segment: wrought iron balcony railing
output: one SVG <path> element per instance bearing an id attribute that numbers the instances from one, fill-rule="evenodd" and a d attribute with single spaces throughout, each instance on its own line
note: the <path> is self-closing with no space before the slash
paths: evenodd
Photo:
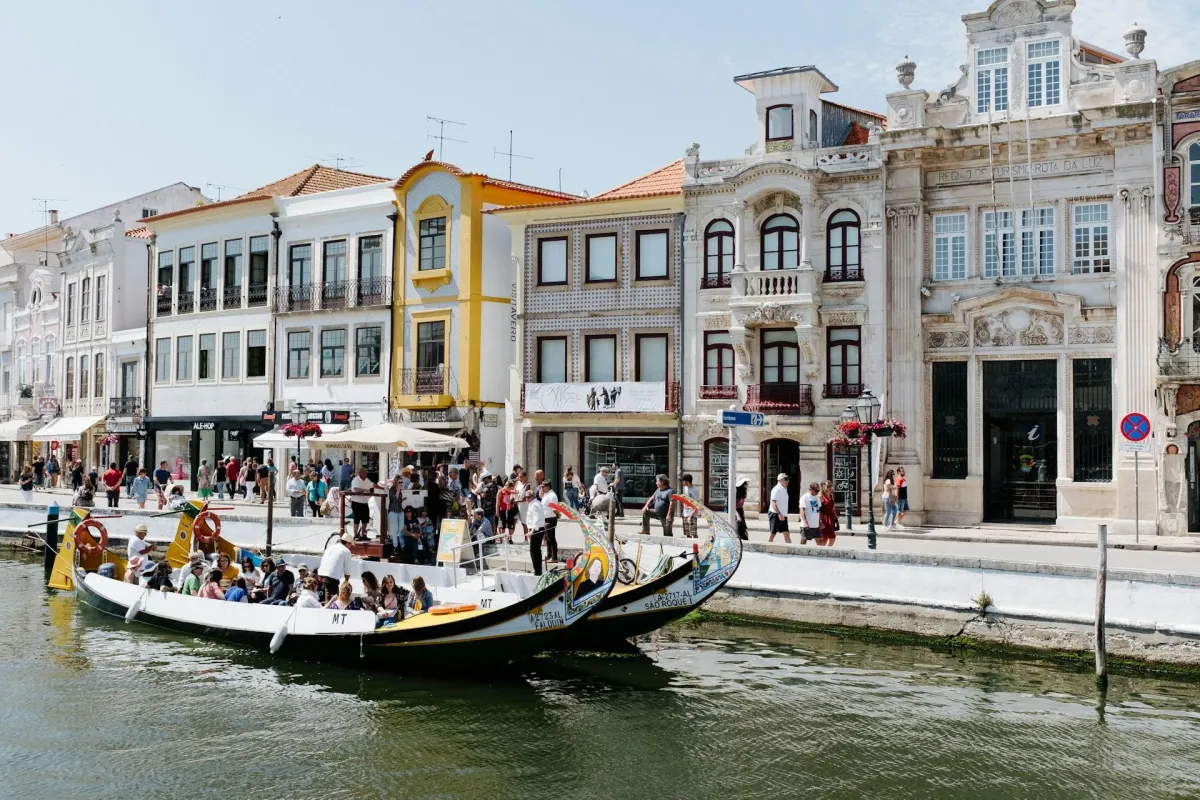
<path id="1" fill-rule="evenodd" d="M 110 398 L 109 405 L 109 417 L 130 417 L 142 414 L 142 402 L 140 397 L 120 397 L 118 398 Z"/>
<path id="2" fill-rule="evenodd" d="M 303 284 L 282 287 L 276 290 L 274 308 L 275 313 L 289 313 L 324 310 L 340 310 L 353 308 L 384 307 L 391 305 L 391 282 L 381 277 L 361 280 Z"/>
<path id="3" fill-rule="evenodd" d="M 173 296 L 170 287 L 162 288 L 156 298 L 156 316 L 170 316 L 172 313 L 172 304 Z"/>
<path id="4" fill-rule="evenodd" d="M 773 384 L 768 383 L 749 385 L 745 410 L 777 415 L 811 415 L 815 412 L 811 385 L 791 383 L 783 383 Z"/>
<path id="5" fill-rule="evenodd" d="M 404 395 L 448 395 L 454 397 L 458 395 L 456 383 L 453 371 L 444 366 L 440 368 L 428 369 L 404 369 L 400 371 L 399 389 L 398 393 Z"/>
<path id="6" fill-rule="evenodd" d="M 178 300 L 176 309 L 176 313 L 181 314 L 192 313 L 195 309 L 195 292 L 188 290 L 180 290 L 178 293 Z"/>
<path id="7" fill-rule="evenodd" d="M 705 275 L 701 277 L 700 289 L 729 288 L 732 283 L 732 276 L 730 272 L 718 275 Z"/>
<path id="8" fill-rule="evenodd" d="M 226 285 L 223 290 L 222 309 L 236 309 L 242 307 L 242 288 L 240 284 L 238 285 Z"/>
<path id="9" fill-rule="evenodd" d="M 702 385 L 699 394 L 700 399 L 721 400 L 737 399 L 738 395 L 737 387 L 734 385 Z"/>
<path id="10" fill-rule="evenodd" d="M 269 291 L 267 284 L 259 284 L 251 283 L 248 292 L 248 306 L 252 307 L 265 306 L 268 304 Z"/>
<path id="11" fill-rule="evenodd" d="M 845 383 L 843 384 L 825 384 L 822 393 L 822 397 L 829 399 L 834 398 L 857 398 L 862 394 L 863 388 L 863 384 L 853 383 Z"/>
<path id="12" fill-rule="evenodd" d="M 218 302 L 218 290 L 213 287 L 201 288 L 199 295 L 199 310 L 202 312 L 216 310 Z"/>

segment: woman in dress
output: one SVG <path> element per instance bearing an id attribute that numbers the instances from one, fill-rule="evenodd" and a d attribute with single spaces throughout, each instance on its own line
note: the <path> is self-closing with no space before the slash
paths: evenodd
<path id="1" fill-rule="evenodd" d="M 199 468 L 197 472 L 198 497 L 202 500 L 206 500 L 211 497 L 213 493 L 212 470 L 209 466 L 206 460 L 202 460 Z"/>
<path id="2" fill-rule="evenodd" d="M 150 479 L 145 469 L 139 469 L 131 485 L 131 489 L 135 500 L 140 508 L 144 509 L 151 483 Z"/>
<path id="3" fill-rule="evenodd" d="M 817 541 L 817 546 L 830 546 L 834 544 L 838 523 L 836 507 L 834 500 L 832 484 L 826 480 L 822 485 L 820 490 L 821 500 L 819 519 L 820 536 Z"/>

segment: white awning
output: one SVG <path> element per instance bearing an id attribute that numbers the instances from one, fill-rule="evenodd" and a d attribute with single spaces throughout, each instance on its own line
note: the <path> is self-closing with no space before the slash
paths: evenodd
<path id="1" fill-rule="evenodd" d="M 101 416 L 88 416 L 86 417 L 60 417 L 36 432 L 31 437 L 33 441 L 79 441 L 84 433 L 94 426 L 104 421 L 105 417 Z"/>
<path id="2" fill-rule="evenodd" d="M 447 436 L 433 432 L 407 427 L 392 423 L 383 423 L 378 425 L 352 430 L 332 437 L 329 446 L 341 446 L 346 449 L 369 452 L 385 452 L 401 450 L 447 452 L 468 447 L 468 442 L 460 438 Z"/>
<path id="3" fill-rule="evenodd" d="M 30 434 L 46 423 L 41 419 L 13 419 L 0 424 L 0 441 L 30 441 Z"/>
<path id="4" fill-rule="evenodd" d="M 280 427 L 254 437 L 253 443 L 254 447 L 265 449 L 274 449 L 295 450 L 297 446 L 297 439 L 283 434 Z M 347 430 L 349 426 L 345 424 L 319 424 L 323 436 L 341 432 Z M 300 444 L 301 449 L 310 447 L 321 449 L 321 437 L 305 437 Z"/>

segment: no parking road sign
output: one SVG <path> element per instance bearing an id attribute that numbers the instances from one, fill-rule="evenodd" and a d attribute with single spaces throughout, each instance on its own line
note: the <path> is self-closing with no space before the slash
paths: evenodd
<path id="1" fill-rule="evenodd" d="M 1133 412 L 1126 415 L 1120 423 L 1120 430 L 1125 440 L 1120 447 L 1123 452 L 1150 452 L 1150 421 L 1143 413 Z"/>

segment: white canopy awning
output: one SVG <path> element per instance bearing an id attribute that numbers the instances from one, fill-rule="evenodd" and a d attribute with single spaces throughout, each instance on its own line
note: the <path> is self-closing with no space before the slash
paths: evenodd
<path id="1" fill-rule="evenodd" d="M 33 441 L 49 441 L 53 440 L 66 441 L 79 441 L 85 432 L 105 419 L 103 416 L 87 416 L 85 417 L 61 417 L 56 419 L 36 432 L 31 437 Z"/>
<path id="2" fill-rule="evenodd" d="M 256 448 L 293 450 L 297 448 L 297 437 L 287 437 L 278 427 L 254 438 L 253 443 Z M 312 447 L 318 449 L 322 447 L 326 436 L 344 431 L 350 426 L 343 424 L 319 424 L 322 431 L 322 437 L 306 437 L 300 441 L 300 448 Z"/>
<path id="3" fill-rule="evenodd" d="M 41 419 L 12 419 L 0 424 L 0 441 L 29 441 L 31 433 L 46 423 Z"/>
<path id="4" fill-rule="evenodd" d="M 468 442 L 461 438 L 443 435 L 435 432 L 411 428 L 392 423 L 381 424 L 347 431 L 326 437 L 323 443 L 329 446 L 368 452 L 388 452 L 400 450 L 445 452 L 469 447 Z"/>

